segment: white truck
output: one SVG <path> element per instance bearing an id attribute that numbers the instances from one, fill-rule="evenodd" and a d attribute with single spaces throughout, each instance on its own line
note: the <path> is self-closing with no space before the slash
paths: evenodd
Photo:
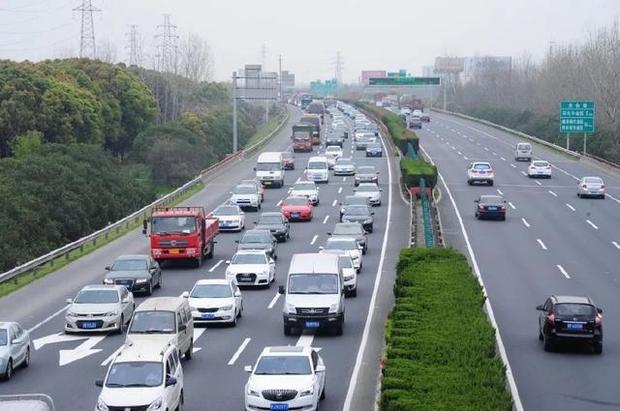
<path id="1" fill-rule="evenodd" d="M 281 152 L 264 152 L 259 155 L 255 169 L 256 173 L 256 178 L 265 186 L 282 187 L 284 184 L 284 160 Z"/>

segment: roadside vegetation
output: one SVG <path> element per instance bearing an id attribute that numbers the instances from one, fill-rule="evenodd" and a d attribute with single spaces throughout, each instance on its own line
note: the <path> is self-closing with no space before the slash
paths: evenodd
<path id="1" fill-rule="evenodd" d="M 511 410 L 511 398 L 506 387 L 505 371 L 501 359 L 496 355 L 494 331 L 482 310 L 484 299 L 480 286 L 473 275 L 465 257 L 454 249 L 431 248 L 402 249 L 397 268 L 397 277 L 394 289 L 396 304 L 386 324 L 385 334 L 387 346 L 382 378 L 380 409 L 384 411 L 419 410 Z"/>
<path id="2" fill-rule="evenodd" d="M 403 182 L 408 187 L 415 187 L 419 186 L 421 177 L 425 180 L 425 187 L 434 188 L 437 183 L 437 167 L 423 160 L 419 159 L 402 158 L 400 162 L 400 166 Z"/>

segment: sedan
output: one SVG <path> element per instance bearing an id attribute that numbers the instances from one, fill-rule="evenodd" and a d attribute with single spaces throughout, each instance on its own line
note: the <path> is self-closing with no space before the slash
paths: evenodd
<path id="1" fill-rule="evenodd" d="M 111 266 L 104 267 L 108 271 L 103 280 L 103 284 L 112 284 L 121 285 L 133 292 L 142 292 L 149 296 L 152 294 L 154 288 L 161 288 L 162 282 L 162 272 L 158 263 L 150 255 L 124 255 L 117 258 Z"/>
<path id="2" fill-rule="evenodd" d="M 269 286 L 275 279 L 275 261 L 263 251 L 257 250 L 245 250 L 236 252 L 233 256 L 231 260 L 227 260 L 226 279 L 230 281 L 234 281 L 241 286 Z"/>
<path id="3" fill-rule="evenodd" d="M 342 133 L 337 133 L 333 132 L 327 136 L 326 141 L 326 145 L 329 146 L 335 146 L 342 147 L 344 142 L 344 139 Z"/>
<path id="4" fill-rule="evenodd" d="M 294 170 L 295 168 L 295 157 L 293 153 L 289 151 L 284 151 L 286 152 L 282 152 L 282 158 L 285 170 Z"/>
<path id="5" fill-rule="evenodd" d="M 247 230 L 240 240 L 236 240 L 237 246 L 237 251 L 244 250 L 260 250 L 264 251 L 275 260 L 277 260 L 277 241 L 269 230 L 260 230 L 255 229 L 251 230 Z"/>
<path id="6" fill-rule="evenodd" d="M 378 184 L 378 175 L 379 173 L 374 166 L 358 166 L 355 176 L 354 181 L 355 186 L 357 186 L 361 183 L 373 183 Z"/>
<path id="7" fill-rule="evenodd" d="M 494 218 L 502 220 L 506 220 L 507 202 L 500 195 L 483 195 L 473 202 L 475 202 L 475 216 L 477 219 L 490 218 Z"/>
<path id="8" fill-rule="evenodd" d="M 0 322 L 0 377 L 5 380 L 10 380 L 15 369 L 21 366 L 25 368 L 29 366 L 31 357 L 32 345 L 29 332 L 21 327 L 17 322 Z"/>
<path id="9" fill-rule="evenodd" d="M 367 145 L 366 150 L 366 157 L 382 157 L 383 152 L 381 143 L 376 142 L 378 143 L 371 143 Z"/>
<path id="10" fill-rule="evenodd" d="M 344 199 L 340 204 L 341 205 L 340 212 L 340 221 L 342 221 L 342 216 L 345 212 L 346 207 L 354 205 L 364 205 L 370 207 L 370 204 L 368 198 L 359 196 L 351 195 L 347 195 Z"/>
<path id="11" fill-rule="evenodd" d="M 420 116 L 420 120 L 423 122 L 429 122 L 431 121 L 430 116 L 430 114 L 426 112 L 422 112 Z"/>
<path id="12" fill-rule="evenodd" d="M 312 202 L 309 198 L 302 196 L 291 196 L 282 201 L 281 208 L 282 214 L 290 221 L 311 221 L 313 217 L 313 206 Z"/>
<path id="13" fill-rule="evenodd" d="M 605 198 L 605 185 L 603 180 L 599 177 L 584 177 L 578 182 L 578 187 L 577 196 L 581 198 L 590 197 L 597 197 L 603 199 Z"/>
<path id="14" fill-rule="evenodd" d="M 243 306 L 243 302 L 242 295 L 235 281 L 231 281 L 226 279 L 203 279 L 197 281 L 190 292 L 185 291 L 182 295 L 184 298 L 188 298 L 189 305 L 191 309 L 194 323 L 226 323 L 236 327 L 238 319 L 242 316 Z"/>
<path id="15" fill-rule="evenodd" d="M 258 192 L 260 197 L 260 201 L 263 202 L 264 200 L 264 190 L 263 184 L 257 179 L 256 178 L 252 179 L 243 180 L 238 184 L 245 185 L 251 185 L 255 187 Z"/>
<path id="16" fill-rule="evenodd" d="M 319 196 L 319 189 L 314 181 L 299 181 L 293 185 L 289 191 L 289 195 L 292 197 L 305 197 L 311 200 L 313 205 L 318 205 L 320 201 Z"/>
<path id="17" fill-rule="evenodd" d="M 260 214 L 258 221 L 255 222 L 255 229 L 260 230 L 269 230 L 276 239 L 281 242 L 287 241 L 290 237 L 290 226 L 288 221 L 284 215 L 280 212 L 265 212 Z"/>
<path id="18" fill-rule="evenodd" d="M 230 202 L 237 205 L 242 208 L 251 208 L 257 211 L 261 209 L 261 204 L 260 195 L 256 186 L 248 184 L 241 184 L 236 186 L 235 186 L 231 192 Z"/>
<path id="19" fill-rule="evenodd" d="M 219 231 L 242 231 L 245 227 L 245 214 L 238 205 L 234 204 L 229 205 L 221 205 L 208 215 L 219 219 Z"/>
<path id="20" fill-rule="evenodd" d="M 355 238 L 349 237 L 341 237 L 339 238 L 330 238 L 326 241 L 325 246 L 319 248 L 322 250 L 343 250 L 345 254 L 351 257 L 353 261 L 353 265 L 358 273 L 361 271 L 363 263 L 362 262 L 362 247 L 358 243 Z"/>
<path id="21" fill-rule="evenodd" d="M 354 175 L 356 171 L 356 166 L 352 159 L 348 158 L 341 158 L 337 159 L 333 168 L 334 175 Z"/>
<path id="22" fill-rule="evenodd" d="M 544 178 L 551 178 L 552 172 L 551 164 L 547 161 L 541 160 L 532 161 L 528 168 L 527 174 L 529 178 L 541 177 Z"/>
<path id="23" fill-rule="evenodd" d="M 82 332 L 93 332 L 110 331 L 121 334 L 125 325 L 131 320 L 135 307 L 133 295 L 122 285 L 87 285 L 80 290 L 74 299 L 67 299 L 68 308 L 65 315 L 65 333 Z"/>
<path id="24" fill-rule="evenodd" d="M 355 196 L 367 197 L 371 206 L 380 206 L 382 198 L 381 193 L 382 189 L 378 187 L 376 183 L 361 183 L 353 190 Z"/>
<path id="25" fill-rule="evenodd" d="M 360 222 L 343 222 L 339 223 L 336 223 L 333 232 L 327 234 L 333 238 L 346 237 L 351 237 L 355 238 L 358 243 L 363 247 L 363 254 L 367 254 L 368 243 L 367 238 L 367 234 Z"/>

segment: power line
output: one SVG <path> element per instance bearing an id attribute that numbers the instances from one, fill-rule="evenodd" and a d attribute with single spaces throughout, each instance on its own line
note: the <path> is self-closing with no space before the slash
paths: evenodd
<path id="1" fill-rule="evenodd" d="M 73 9 L 73 11 L 77 11 L 81 12 L 81 21 L 80 44 L 80 52 L 79 54 L 80 58 L 89 58 L 94 59 L 96 56 L 96 46 L 94 25 L 93 12 L 100 12 L 101 10 L 94 7 L 91 0 L 82 0 L 81 6 Z"/>

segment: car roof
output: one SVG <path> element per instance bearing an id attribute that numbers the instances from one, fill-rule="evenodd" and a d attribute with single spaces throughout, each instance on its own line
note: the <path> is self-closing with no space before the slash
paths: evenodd
<path id="1" fill-rule="evenodd" d="M 502 196 L 498 195 L 494 195 L 490 194 L 492 195 L 482 195 L 480 196 L 480 200 L 487 201 L 492 201 L 496 200 L 498 201 L 502 201 L 504 200 Z"/>
<path id="2" fill-rule="evenodd" d="M 251 229 L 245 231 L 244 236 L 248 234 L 271 234 L 271 232 L 269 230 L 265 229 Z"/>
<path id="3" fill-rule="evenodd" d="M 361 228 L 359 229 L 363 229 L 361 223 L 357 222 L 339 222 L 335 224 L 335 228 L 340 227 L 344 227 L 355 226 Z"/>
<path id="4" fill-rule="evenodd" d="M 6 328 L 10 325 L 17 324 L 15 325 L 19 325 L 19 323 L 10 321 L 0 321 L 0 328 Z"/>
<path id="5" fill-rule="evenodd" d="M 587 304 L 594 305 L 592 301 L 589 297 L 579 296 L 561 296 L 555 295 L 551 297 L 555 300 L 555 302 L 559 304 L 566 303 L 583 304 Z"/>
<path id="6" fill-rule="evenodd" d="M 199 280 L 194 284 L 197 285 L 226 285 L 230 284 L 230 281 L 226 279 L 220 279 L 203 279 Z"/>
<path id="7" fill-rule="evenodd" d="M 142 302 L 136 309 L 136 311 L 174 311 L 181 305 L 187 301 L 183 298 L 179 297 L 150 297 Z"/>
<path id="8" fill-rule="evenodd" d="M 145 339 L 141 339 L 137 341 L 132 341 L 130 336 L 128 340 L 124 345 L 114 359 L 113 363 L 136 362 L 162 362 L 164 352 L 175 346 L 170 343 L 161 344 L 161 340 L 155 339 L 151 340 Z"/>
<path id="9" fill-rule="evenodd" d="M 368 169 L 373 168 L 371 169 L 375 169 L 377 168 L 373 165 L 365 165 L 363 166 L 359 166 L 358 168 L 358 172 L 361 169 L 366 169 L 364 168 Z"/>
<path id="10" fill-rule="evenodd" d="M 479 165 L 477 164 L 485 165 L 489 165 L 490 167 L 490 162 L 486 161 L 476 161 L 472 162 L 472 165 Z"/>
<path id="11" fill-rule="evenodd" d="M 92 284 L 91 285 L 87 285 L 83 287 L 80 291 L 89 290 L 114 290 L 119 291 L 123 288 L 125 288 L 124 286 L 116 285 L 93 284 Z"/>
<path id="12" fill-rule="evenodd" d="M 145 254 L 129 254 L 125 255 L 122 255 L 117 257 L 116 260 L 127 260 L 142 259 L 146 260 L 150 258 L 150 256 Z"/>
<path id="13" fill-rule="evenodd" d="M 273 346 L 269 347 L 265 347 L 262 352 L 261 355 L 285 354 L 290 355 L 294 355 L 305 356 L 309 355 L 312 349 L 311 347 L 303 346 Z"/>
<path id="14" fill-rule="evenodd" d="M 253 249 L 255 250 L 250 249 L 247 249 L 243 250 L 239 250 L 235 252 L 235 256 L 237 254 L 241 255 L 258 254 L 266 255 L 267 251 L 265 250 L 259 250 Z"/>

